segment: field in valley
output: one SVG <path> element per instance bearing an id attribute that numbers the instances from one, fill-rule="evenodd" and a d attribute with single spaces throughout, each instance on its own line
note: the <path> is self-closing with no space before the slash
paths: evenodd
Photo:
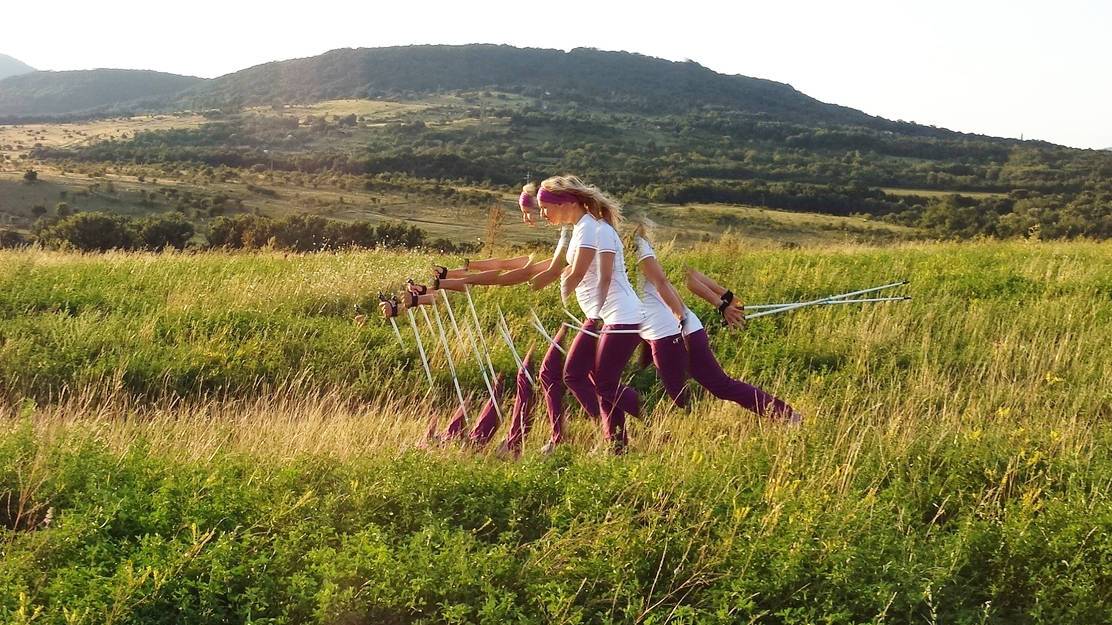
<path id="1" fill-rule="evenodd" d="M 308 255 L 273 253 L 77 254 L 36 250 L 0 250 L 0 610 L 3 622 L 642 623 L 1096 623 L 1112 621 L 1112 366 L 1112 246 L 1090 242 L 899 243 L 885 248 L 828 242 L 787 250 L 766 240 L 729 236 L 718 242 L 661 245 L 666 268 L 678 284 L 684 266 L 699 267 L 754 303 L 794 300 L 909 278 L 910 301 L 861 307 L 831 306 L 753 321 L 745 331 L 725 331 L 707 306 L 693 307 L 711 329 L 711 344 L 726 369 L 788 400 L 808 416 L 801 429 L 789 429 L 703 395 L 686 414 L 668 405 L 650 371 L 627 372 L 646 400 L 645 414 L 631 425 L 632 451 L 620 459 L 590 454 L 598 429 L 573 413 L 571 443 L 551 457 L 538 453 L 549 432 L 542 408 L 518 462 L 460 444 L 416 449 L 432 415 L 446 419 L 454 404 L 444 353 L 422 325 L 436 380 L 430 392 L 407 322 L 400 347 L 388 324 L 355 321 L 374 307 L 375 296 L 445 260 L 421 253 L 349 252 Z M 495 337 L 496 307 L 505 310 L 519 351 L 544 344 L 526 322 L 532 309 L 551 327 L 561 321 L 555 292 L 476 291 L 475 304 L 499 370 L 512 371 L 513 356 Z M 451 342 L 465 391 L 481 394 L 482 382 L 465 340 Z M 745 227 L 787 227 L 780 217 L 755 209 L 737 214 Z M 650 207 L 682 229 L 689 214 L 715 207 Z M 815 232 L 838 226 L 811 219 Z"/>

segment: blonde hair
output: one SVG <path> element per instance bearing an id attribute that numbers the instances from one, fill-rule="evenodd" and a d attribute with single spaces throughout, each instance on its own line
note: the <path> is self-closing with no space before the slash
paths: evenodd
<path id="1" fill-rule="evenodd" d="M 549 191 L 570 194 L 574 195 L 595 218 L 604 220 L 617 230 L 619 228 L 622 218 L 622 209 L 621 204 L 604 193 L 595 186 L 586 184 L 576 176 L 570 175 L 563 175 L 550 177 L 542 182 L 540 187 Z"/>
<path id="2" fill-rule="evenodd" d="M 639 255 L 638 239 L 643 239 L 651 245 L 651 231 L 656 224 L 641 211 L 631 211 L 626 215 L 625 226 L 622 230 L 622 240 L 628 275 L 634 275 L 638 269 L 637 259 Z"/>
<path id="3" fill-rule="evenodd" d="M 522 186 L 522 192 L 536 199 L 536 197 L 538 190 L 538 185 L 534 182 L 530 182 Z"/>

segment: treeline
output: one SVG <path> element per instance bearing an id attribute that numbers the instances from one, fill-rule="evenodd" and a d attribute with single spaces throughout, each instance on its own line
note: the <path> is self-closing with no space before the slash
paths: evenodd
<path id="1" fill-rule="evenodd" d="M 422 228 L 402 223 L 383 223 L 376 226 L 366 221 L 343 222 L 314 215 L 297 215 L 276 220 L 263 216 L 244 214 L 214 219 L 208 238 L 210 247 L 233 249 L 257 249 L 270 248 L 304 252 L 309 252 L 348 248 L 380 248 L 431 249 L 447 253 L 466 253 L 476 251 L 478 246 L 468 243 L 456 243 L 443 238 L 430 240 Z"/>
<path id="2" fill-rule="evenodd" d="M 431 240 L 423 229 L 402 223 L 384 223 L 377 226 L 366 221 L 345 222 L 312 215 L 297 215 L 281 219 L 245 214 L 214 219 L 205 242 L 194 242 L 195 226 L 178 214 L 155 215 L 141 218 L 91 211 L 60 217 L 43 218 L 37 222 L 30 238 L 12 230 L 0 229 L 0 247 L 16 247 L 37 244 L 47 248 L 92 252 L 115 250 L 136 250 L 159 251 L 170 249 L 182 250 L 187 247 L 237 249 L 274 249 L 301 252 L 314 252 L 352 248 L 430 249 L 446 253 L 467 253 L 476 251 L 477 245 L 440 239 Z"/>
<path id="3" fill-rule="evenodd" d="M 250 113 L 233 114 L 198 128 L 140 133 L 128 141 L 112 141 L 71 149 L 36 150 L 34 156 L 68 162 L 142 164 L 173 169 L 175 164 L 189 163 L 217 169 L 267 171 L 293 185 L 333 177 L 362 177 L 365 190 L 425 191 L 458 187 L 504 188 L 518 185 L 526 174 L 576 172 L 628 201 L 743 203 L 779 209 L 842 215 L 859 214 L 927 227 L 940 236 L 996 235 L 1038 225 L 1043 235 L 1107 237 L 1108 194 L 1112 193 L 1112 153 L 951 133 L 931 133 L 908 123 L 908 135 L 881 129 L 850 126 L 813 127 L 715 108 L 673 114 L 649 116 L 568 106 L 545 108 L 533 103 L 514 108 L 499 104 L 485 113 L 467 108 L 450 114 L 474 117 L 479 123 L 443 123 L 445 113 L 426 113 L 429 123 L 411 114 L 379 124 L 348 116 L 307 120 Z M 1009 198 L 1004 203 L 979 199 L 948 204 L 934 195 L 885 194 L 884 187 L 933 191 L 994 193 Z M 497 199 L 487 191 L 460 190 L 452 203 L 488 203 Z M 364 149 L 340 152 L 334 146 L 357 132 Z M 987 211 L 975 219 L 953 219 L 952 212 Z"/>

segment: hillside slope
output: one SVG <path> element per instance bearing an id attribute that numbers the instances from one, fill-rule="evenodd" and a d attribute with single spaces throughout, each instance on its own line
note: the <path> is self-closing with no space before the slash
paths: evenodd
<path id="1" fill-rule="evenodd" d="M 137 110 L 151 107 L 154 103 L 181 92 L 203 81 L 199 78 L 145 70 L 97 69 L 91 70 L 52 72 L 36 72 L 11 77 L 0 81 L 0 117 L 31 116 L 41 117 L 96 113 L 101 112 L 108 114 L 131 108 Z"/>
<path id="2" fill-rule="evenodd" d="M 13 76 L 24 74 L 36 71 L 34 68 L 8 55 L 0 54 L 0 80 Z"/>

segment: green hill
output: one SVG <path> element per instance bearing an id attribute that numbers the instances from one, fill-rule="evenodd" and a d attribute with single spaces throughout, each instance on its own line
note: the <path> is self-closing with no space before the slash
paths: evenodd
<path id="1" fill-rule="evenodd" d="M 10 77 L 0 81 L 0 117 L 40 117 L 118 113 L 122 111 L 148 109 L 176 94 L 203 81 L 203 79 L 145 70 L 98 69 L 90 70 L 54 72 L 36 72 Z"/>
<path id="2" fill-rule="evenodd" d="M 882 125 L 890 123 L 853 109 L 820 102 L 782 83 L 750 77 L 721 75 L 694 62 L 674 62 L 637 54 L 580 48 L 568 52 L 497 45 L 428 45 L 378 48 L 337 49 L 315 57 L 268 63 L 223 76 L 195 88 L 190 95 L 207 105 L 307 102 L 343 98 L 362 98 L 410 92 L 420 94 L 452 90 L 494 89 L 562 100 L 575 100 L 633 110 L 678 111 L 707 106 L 717 106 L 792 121 L 828 122 Z"/>
<path id="3" fill-rule="evenodd" d="M 24 74 L 36 71 L 34 68 L 8 55 L 0 54 L 0 80 L 13 76 Z"/>

